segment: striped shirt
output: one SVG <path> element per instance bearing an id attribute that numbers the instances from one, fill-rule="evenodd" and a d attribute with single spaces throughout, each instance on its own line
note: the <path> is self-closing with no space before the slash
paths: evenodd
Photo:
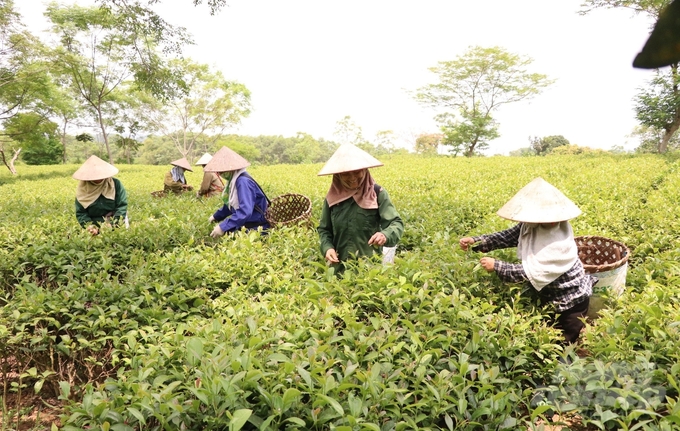
<path id="1" fill-rule="evenodd" d="M 570 269 L 538 292 L 541 299 L 554 305 L 556 311 L 560 312 L 570 309 L 592 295 L 592 287 L 598 279 L 585 273 L 581 260 L 577 260 Z M 478 244 L 472 247 L 473 251 L 487 252 L 493 250 L 517 246 L 522 222 L 508 229 L 495 233 L 472 237 Z M 506 282 L 528 282 L 528 278 L 521 263 L 509 263 L 495 259 L 494 268 L 500 279 Z"/>

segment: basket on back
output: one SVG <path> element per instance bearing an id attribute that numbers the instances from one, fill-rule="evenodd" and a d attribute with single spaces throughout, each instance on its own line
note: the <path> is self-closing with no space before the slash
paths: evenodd
<path id="1" fill-rule="evenodd" d="M 625 264 L 628 260 L 630 252 L 627 246 L 620 242 L 600 236 L 581 236 L 575 238 L 578 250 L 579 258 L 583 264 L 585 271 L 589 274 L 613 270 Z"/>
<path id="2" fill-rule="evenodd" d="M 265 217 L 273 229 L 273 227 L 289 225 L 301 223 L 302 224 L 309 224 L 311 215 L 311 203 L 310 199 L 303 195 L 297 194 L 284 194 L 273 199 L 265 212 Z"/>
<path id="3" fill-rule="evenodd" d="M 608 302 L 605 298 L 615 299 L 622 295 L 625 289 L 628 261 L 630 252 L 627 246 L 620 242 L 600 236 L 582 236 L 574 238 L 578 249 L 578 256 L 584 267 L 586 273 L 591 274 L 599 280 L 593 287 L 593 294 L 590 300 L 588 316 L 591 320 L 599 317 L 599 311 L 606 307 Z"/>

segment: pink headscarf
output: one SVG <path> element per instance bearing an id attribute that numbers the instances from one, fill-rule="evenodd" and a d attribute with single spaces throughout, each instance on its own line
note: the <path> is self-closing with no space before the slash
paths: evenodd
<path id="1" fill-rule="evenodd" d="M 356 202 L 358 206 L 364 209 L 378 209 L 378 204 L 377 195 L 374 189 L 375 182 L 367 168 L 366 174 L 362 183 L 355 189 L 347 189 L 343 184 L 340 178 L 339 174 L 333 174 L 332 184 L 326 196 L 329 207 L 344 201 L 352 197 Z"/>

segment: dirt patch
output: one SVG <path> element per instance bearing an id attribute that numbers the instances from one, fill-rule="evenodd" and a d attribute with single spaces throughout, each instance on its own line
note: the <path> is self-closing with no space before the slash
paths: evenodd
<path id="1" fill-rule="evenodd" d="M 9 394 L 4 401 L 4 408 L 0 409 L 0 429 L 11 429 L 19 431 L 40 430 L 50 430 L 52 424 L 61 427 L 60 416 L 63 412 L 63 406 L 61 402 L 55 398 L 53 399 L 42 399 L 38 396 L 34 394 L 26 394 L 24 392 L 19 400 L 17 394 Z M 7 412 L 6 416 L 3 412 Z"/>
<path id="2" fill-rule="evenodd" d="M 542 425 L 545 431 L 592 431 L 599 430 L 599 428 L 592 426 L 586 426 L 582 425 L 582 419 L 578 416 L 567 417 L 556 414 L 550 418 L 550 422 L 539 420 L 535 423 L 538 425 Z"/>

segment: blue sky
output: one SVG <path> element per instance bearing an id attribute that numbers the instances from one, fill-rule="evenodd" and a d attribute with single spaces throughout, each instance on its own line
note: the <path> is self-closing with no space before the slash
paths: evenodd
<path id="1" fill-rule="evenodd" d="M 197 43 L 186 50 L 188 57 L 219 69 L 229 79 L 243 82 L 252 92 L 253 113 L 231 132 L 254 135 L 271 134 L 289 136 L 302 132 L 332 140 L 336 123 L 348 114 L 370 140 L 378 131 L 392 130 L 405 145 L 420 133 L 436 133 L 435 112 L 419 106 L 409 93 L 434 79 L 428 68 L 462 54 L 470 46 L 496 46 L 534 59 L 530 71 L 546 74 L 557 82 L 531 101 L 507 105 L 495 114 L 501 137 L 491 142 L 488 154 L 504 154 L 527 145 L 529 136 L 563 135 L 573 144 L 608 149 L 617 144 L 632 150 L 637 143 L 627 137 L 636 125 L 632 99 L 637 89 L 653 76 L 653 72 L 633 69 L 630 64 L 648 36 L 651 20 L 626 10 L 597 10 L 585 16 L 578 16 L 580 1 L 568 0 L 425 0 L 413 1 L 391 0 L 235 0 L 213 17 L 205 6 L 193 7 L 190 0 L 165 0 L 156 8 L 169 22 L 186 27 Z M 42 0 L 21 0 L 17 5 L 32 30 L 44 28 Z"/>

